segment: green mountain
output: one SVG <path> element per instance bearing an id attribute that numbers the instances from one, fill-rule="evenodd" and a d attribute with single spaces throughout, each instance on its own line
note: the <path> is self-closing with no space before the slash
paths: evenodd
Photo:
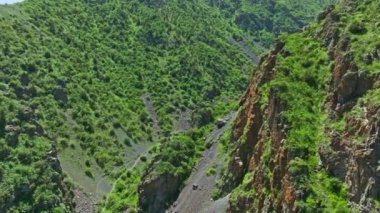
<path id="1" fill-rule="evenodd" d="M 334 7 L 330 7 L 318 16 L 318 20 L 300 33 L 281 36 L 274 49 L 263 57 L 241 102 L 239 112 L 224 143 L 229 153 L 229 162 L 216 197 L 229 194 L 228 212 L 379 212 L 380 193 L 379 189 L 380 98 L 380 59 L 379 55 L 380 47 L 378 38 L 379 30 L 379 14 L 380 4 L 376 1 L 365 1 L 343 0 Z"/>
<path id="2" fill-rule="evenodd" d="M 161 202 L 160 208 L 173 201 L 207 145 L 205 138 L 214 126 L 213 122 L 237 108 L 237 99 L 248 84 L 248 79 L 256 58 L 280 32 L 292 32 L 298 30 L 311 20 L 329 1 L 294 3 L 286 1 L 226 1 L 222 4 L 216 1 L 154 1 L 134 0 L 128 1 L 28 0 L 20 4 L 0 6 L 0 212 L 85 212 L 102 211 L 109 212 L 132 211 L 143 206 L 142 183 L 149 179 L 158 179 L 168 175 L 176 178 L 175 186 Z"/>
<path id="3" fill-rule="evenodd" d="M 210 0 L 211 5 L 219 7 L 223 12 L 223 14 L 234 21 L 234 23 L 246 32 L 253 37 L 254 41 L 259 42 L 261 45 L 268 46 L 272 45 L 275 39 L 280 33 L 287 32 L 295 32 L 306 25 L 315 18 L 316 14 L 318 14 L 323 7 L 333 4 L 335 0 L 303 0 L 302 2 L 290 0 L 228 0 L 224 1 L 214 0 Z"/>

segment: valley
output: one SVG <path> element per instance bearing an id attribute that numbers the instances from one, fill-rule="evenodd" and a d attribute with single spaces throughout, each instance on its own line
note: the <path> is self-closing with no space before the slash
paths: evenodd
<path id="1" fill-rule="evenodd" d="M 0 2 L 0 212 L 142 212 L 146 213 L 179 212 L 379 212 L 379 112 L 380 47 L 378 42 L 379 2 L 364 0 L 306 0 L 297 2 L 289 0 L 223 0 L 186 1 L 172 0 L 60 0 L 26 0 L 20 3 Z"/>
<path id="2" fill-rule="evenodd" d="M 214 212 L 217 208 L 221 211 L 225 211 L 227 206 L 227 202 L 217 205 L 212 199 L 211 193 L 215 186 L 217 178 L 220 174 L 222 163 L 218 162 L 224 159 L 220 156 L 218 156 L 218 143 L 221 136 L 226 132 L 235 116 L 236 113 L 230 112 L 223 120 L 223 126 L 221 127 L 216 125 L 207 137 L 205 143 L 209 145 L 203 153 L 198 164 L 193 169 L 193 171 L 188 179 L 187 179 L 184 187 L 180 193 L 177 199 L 167 212 Z M 216 207 L 212 206 L 216 205 Z"/>

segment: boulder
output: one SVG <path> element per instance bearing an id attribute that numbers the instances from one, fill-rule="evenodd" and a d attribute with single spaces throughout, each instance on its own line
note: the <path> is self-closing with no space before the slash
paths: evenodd
<path id="1" fill-rule="evenodd" d="M 193 190 L 197 190 L 199 187 L 199 185 L 195 184 L 193 184 L 192 187 Z"/>

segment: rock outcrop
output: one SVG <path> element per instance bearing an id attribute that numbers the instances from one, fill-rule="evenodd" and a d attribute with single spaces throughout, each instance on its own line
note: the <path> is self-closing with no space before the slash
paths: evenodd
<path id="1" fill-rule="evenodd" d="M 170 174 L 166 175 L 161 175 L 154 177 L 146 177 L 142 179 L 144 180 L 139 186 L 139 204 L 140 212 L 147 212 L 164 213 L 167 207 L 166 205 L 168 201 L 175 199 L 175 197 L 179 192 L 179 188 L 181 183 L 178 177 L 177 177 Z"/>
<path id="2" fill-rule="evenodd" d="M 282 101 L 280 88 L 273 86 L 263 87 L 277 78 L 277 59 L 280 55 L 282 58 L 291 57 L 293 53 L 288 51 L 284 43 L 279 41 L 274 50 L 267 55 L 263 57 L 254 75 L 245 95 L 241 99 L 239 112 L 232 129 L 231 140 L 234 148 L 224 186 L 222 186 L 224 192 L 240 190 L 247 192 L 231 196 L 227 212 L 298 212 L 307 209 L 328 208 L 322 204 L 302 206 L 301 202 L 306 202 L 313 192 L 297 183 L 296 179 L 303 175 L 308 179 L 314 174 L 326 174 L 325 180 L 333 182 L 337 179 L 346 186 L 347 197 L 338 194 L 339 189 L 332 189 L 343 200 L 348 201 L 346 206 L 364 212 L 379 211 L 373 201 L 380 201 L 380 125 L 379 80 L 379 75 L 365 70 L 366 66 L 377 62 L 379 49 L 376 44 L 370 52 L 364 54 L 358 59 L 356 49 L 352 47 L 352 43 L 358 41 L 352 36 L 343 31 L 345 22 L 341 22 L 342 14 L 349 12 L 359 12 L 364 1 L 359 3 L 355 1 L 346 0 L 341 2 L 341 9 L 330 7 L 318 17 L 319 27 L 308 29 L 302 35 L 324 43 L 326 50 L 331 61 L 331 70 L 329 83 L 326 87 L 326 94 L 321 112 L 324 122 L 320 133 L 329 142 L 313 141 L 316 145 L 319 164 L 310 170 L 296 172 L 291 169 L 296 159 L 311 160 L 292 148 L 287 144 L 288 134 L 293 128 L 293 124 L 285 119 L 283 114 L 291 108 Z M 305 64 L 301 64 L 304 69 L 309 67 Z M 319 134 L 315 131 L 308 134 Z M 312 72 L 321 72 L 319 69 Z M 264 97 L 268 100 L 263 103 Z M 337 128 L 337 123 L 342 126 Z M 322 88 L 326 85 L 318 85 Z M 305 83 L 300 80 L 300 84 Z"/>
<path id="3" fill-rule="evenodd" d="M 237 144 L 232 160 L 229 165 L 233 178 L 225 187 L 232 187 L 242 182 L 245 174 L 254 172 L 255 174 L 245 187 L 254 189 L 255 193 L 255 197 L 240 197 L 236 200 L 231 200 L 228 210 L 230 212 L 240 212 L 244 210 L 271 211 L 279 211 L 283 210 L 290 211 L 294 210 L 296 197 L 294 188 L 291 183 L 291 178 L 287 170 L 288 154 L 284 146 L 285 136 L 283 129 L 285 125 L 281 120 L 279 115 L 283 110 L 284 107 L 277 97 L 275 90 L 270 90 L 268 105 L 262 108 L 260 101 L 262 85 L 272 80 L 276 77 L 276 60 L 278 54 L 286 54 L 284 48 L 284 43 L 278 42 L 274 50 L 262 59 L 258 68 L 253 77 L 249 87 L 240 104 L 241 108 L 233 126 L 231 141 Z M 264 153 L 267 148 L 271 149 L 273 158 L 272 162 L 269 166 L 263 160 Z M 281 193 L 274 194 L 268 198 L 265 194 L 266 185 L 270 185 L 270 191 L 281 190 Z M 270 179 L 265 170 L 269 170 L 273 175 Z M 268 140 L 272 140 L 271 147 L 268 147 Z M 255 201 L 258 205 L 254 206 Z"/>

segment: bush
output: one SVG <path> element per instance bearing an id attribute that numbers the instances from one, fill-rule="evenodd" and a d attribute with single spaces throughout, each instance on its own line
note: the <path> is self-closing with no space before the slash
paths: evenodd
<path id="1" fill-rule="evenodd" d="M 0 140 L 0 161 L 3 161 L 7 159 L 11 152 L 11 149 L 6 145 L 4 141 Z"/>
<path id="2" fill-rule="evenodd" d="M 115 136 L 116 134 L 115 130 L 111 129 L 113 130 L 110 130 L 109 135 L 111 136 Z"/>
<path id="3" fill-rule="evenodd" d="M 131 145 L 130 139 L 129 138 L 125 138 L 124 141 L 124 143 L 125 145 L 130 147 Z"/>
<path id="4" fill-rule="evenodd" d="M 349 31 L 354 34 L 364 34 L 368 31 L 367 30 L 364 23 L 362 22 L 360 22 L 356 21 L 352 23 L 349 27 Z"/>
<path id="5" fill-rule="evenodd" d="M 67 140 L 68 139 L 61 139 L 59 142 L 59 143 L 63 148 L 67 148 L 69 144 Z"/>
<path id="6" fill-rule="evenodd" d="M 131 178 L 132 174 L 131 171 L 127 171 L 126 176 L 129 178 Z"/>
<path id="7" fill-rule="evenodd" d="M 87 177 L 93 178 L 93 175 L 91 171 L 87 169 L 85 171 L 86 176 L 89 176 Z"/>
<path id="8" fill-rule="evenodd" d="M 19 150 L 17 156 L 17 157 L 22 164 L 30 164 L 32 161 L 32 153 L 31 155 L 30 151 L 23 149 L 21 150 Z"/>
<path id="9" fill-rule="evenodd" d="M 216 166 L 215 165 L 211 167 L 210 167 L 208 171 L 207 172 L 207 176 L 212 176 L 216 174 Z"/>
<path id="10" fill-rule="evenodd" d="M 1 166 L 0 167 L 0 180 L 1 182 L 5 173 L 5 169 Z"/>
<path id="11" fill-rule="evenodd" d="M 142 162 L 146 162 L 147 161 L 147 157 L 145 156 L 141 156 L 140 159 Z"/>
<path id="12" fill-rule="evenodd" d="M 2 111 L 0 111 L 0 137 L 3 137 L 5 134 L 5 125 L 6 127 L 5 113 Z"/>

